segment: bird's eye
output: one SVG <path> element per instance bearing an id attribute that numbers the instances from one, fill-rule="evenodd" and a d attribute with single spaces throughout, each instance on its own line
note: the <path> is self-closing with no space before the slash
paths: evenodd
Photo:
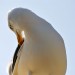
<path id="1" fill-rule="evenodd" d="M 11 24 L 9 24 L 9 27 L 11 27 Z"/>
<path id="2" fill-rule="evenodd" d="M 9 25 L 10 29 L 14 30 L 13 29 L 13 27 L 10 23 Z"/>

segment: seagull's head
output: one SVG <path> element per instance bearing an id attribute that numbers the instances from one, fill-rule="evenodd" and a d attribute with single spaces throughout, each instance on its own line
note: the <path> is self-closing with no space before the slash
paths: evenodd
<path id="1" fill-rule="evenodd" d="M 19 45 L 20 43 L 21 45 L 25 37 L 23 29 L 23 26 L 21 25 L 22 21 L 21 23 L 22 19 L 22 15 L 23 17 L 22 13 L 24 12 L 20 11 L 23 9 L 19 8 L 18 8 L 11 10 L 8 14 L 8 25 L 11 30 L 16 34 Z"/>

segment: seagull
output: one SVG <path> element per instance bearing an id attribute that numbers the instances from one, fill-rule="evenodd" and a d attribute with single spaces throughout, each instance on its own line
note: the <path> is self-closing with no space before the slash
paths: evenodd
<path id="1" fill-rule="evenodd" d="M 12 63 L 9 68 L 9 75 L 65 75 L 67 66 L 67 62 L 66 51 L 63 38 L 61 36 L 52 26 L 52 25 L 45 20 L 38 16 L 30 10 L 29 9 L 21 8 L 15 8 L 11 10 L 8 14 L 8 25 L 10 29 L 14 32 L 17 38 L 18 44 L 18 45 L 14 54 Z"/>

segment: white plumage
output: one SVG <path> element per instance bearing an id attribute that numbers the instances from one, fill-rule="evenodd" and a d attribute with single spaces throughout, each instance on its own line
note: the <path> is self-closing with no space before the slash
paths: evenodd
<path id="1" fill-rule="evenodd" d="M 9 27 L 13 30 L 11 31 L 14 31 L 17 37 L 19 45 L 22 45 L 22 47 L 20 51 L 21 52 L 18 56 L 15 64 L 14 67 L 13 71 L 11 71 L 12 75 L 65 75 L 66 71 L 67 64 L 66 57 L 66 53 L 63 39 L 62 38 L 59 34 L 51 25 L 52 24 L 50 24 L 43 19 L 39 17 L 35 14 L 29 10 L 28 9 L 20 8 L 15 8 L 17 9 L 13 9 L 10 13 L 9 11 L 8 18 Z M 21 33 L 22 33 L 23 30 L 25 34 L 25 38 L 23 38 Z M 24 42 L 21 41 L 24 39 Z M 22 44 L 23 42 L 23 46 Z"/>

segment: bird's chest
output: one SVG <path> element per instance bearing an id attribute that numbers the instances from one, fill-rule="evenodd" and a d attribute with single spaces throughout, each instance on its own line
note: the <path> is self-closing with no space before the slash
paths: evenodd
<path id="1" fill-rule="evenodd" d="M 43 47 L 41 46 L 43 45 L 38 45 L 38 43 L 36 47 L 36 43 L 34 46 L 34 44 L 28 45 L 30 44 L 25 44 L 23 49 L 21 55 L 19 62 L 19 68 L 24 69 L 30 69 L 32 71 L 36 70 L 36 71 L 40 70 L 43 71 L 41 70 L 45 71 L 48 70 L 46 71 L 50 70 L 51 66 L 50 62 L 51 63 L 52 63 L 51 60 L 50 56 L 51 58 L 50 54 L 51 55 L 49 50 Z"/>

